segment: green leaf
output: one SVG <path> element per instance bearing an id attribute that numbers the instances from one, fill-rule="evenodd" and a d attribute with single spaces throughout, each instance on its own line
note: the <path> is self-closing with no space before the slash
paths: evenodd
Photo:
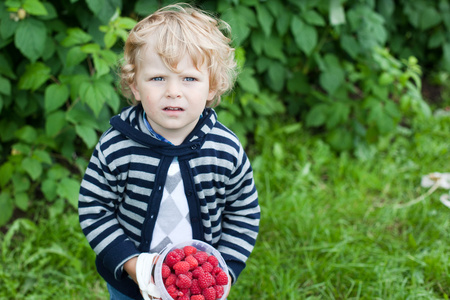
<path id="1" fill-rule="evenodd" d="M 46 28 L 43 22 L 40 21 L 33 18 L 26 18 L 20 22 L 16 31 L 14 38 L 15 45 L 21 52 L 25 56 L 33 62 L 37 60 L 43 53 L 45 47 L 46 39 Z"/>
<path id="2" fill-rule="evenodd" d="M 312 26 L 305 23 L 298 17 L 294 16 L 291 23 L 291 30 L 294 36 L 294 39 L 297 45 L 307 56 L 311 55 L 317 43 L 318 39 L 318 35 L 316 29 Z"/>
<path id="3" fill-rule="evenodd" d="M 29 197 L 26 192 L 22 192 L 20 193 L 16 193 L 14 196 L 14 201 L 17 207 L 23 211 L 25 211 L 28 209 L 29 201 Z"/>
<path id="4" fill-rule="evenodd" d="M 93 82 L 83 82 L 80 86 L 80 96 L 83 102 L 87 103 L 88 106 L 93 110 L 94 114 L 98 116 L 105 103 L 108 99 L 111 93 L 109 89 L 111 88 L 110 84 L 100 81 L 95 81 Z"/>
<path id="5" fill-rule="evenodd" d="M 71 47 L 69 51 L 67 53 L 65 62 L 68 68 L 69 67 L 75 66 L 79 64 L 84 60 L 88 57 L 87 56 L 89 55 L 82 51 L 80 46 L 74 46 L 76 47 Z"/>
<path id="6" fill-rule="evenodd" d="M 326 139 L 332 148 L 338 151 L 342 151 L 349 150 L 353 147 L 353 138 L 352 133 L 343 128 L 337 128 L 333 130 L 332 130 L 326 135 Z"/>
<path id="7" fill-rule="evenodd" d="M 319 81 L 322 87 L 331 95 L 341 86 L 345 79 L 345 74 L 342 68 L 339 63 L 337 57 L 331 54 L 327 54 L 324 58 L 326 69 L 322 72 L 320 76 Z"/>
<path id="8" fill-rule="evenodd" d="M 33 151 L 33 155 L 32 157 L 36 159 L 40 162 L 48 164 L 52 164 L 52 160 L 50 155 L 49 152 L 42 150 L 38 150 L 40 149 Z"/>
<path id="9" fill-rule="evenodd" d="M 93 148 L 96 144 L 98 140 L 98 138 L 97 134 L 93 128 L 86 125 L 76 125 L 75 128 L 77 135 L 80 136 L 87 146 L 89 148 Z"/>
<path id="10" fill-rule="evenodd" d="M 55 180 L 51 179 L 47 179 L 43 181 L 42 180 L 41 189 L 46 199 L 52 201 L 56 198 L 57 193 L 56 193 L 58 186 L 57 182 Z"/>
<path id="11" fill-rule="evenodd" d="M 27 65 L 25 73 L 20 77 L 18 85 L 19 89 L 35 91 L 50 78 L 50 74 L 51 70 L 48 66 L 41 62 L 37 62 L 30 65 Z"/>
<path id="12" fill-rule="evenodd" d="M 23 7 L 24 10 L 31 15 L 44 16 L 48 14 L 47 10 L 43 4 L 38 0 L 25 0 Z"/>
<path id="13" fill-rule="evenodd" d="M 46 114 L 47 114 L 59 108 L 60 107 L 68 100 L 69 96 L 69 88 L 64 84 L 52 84 L 48 86 L 47 85 L 44 96 L 45 110 Z"/>
<path id="14" fill-rule="evenodd" d="M 253 76 L 254 72 L 254 70 L 250 68 L 244 68 L 242 72 L 240 73 L 238 78 L 237 81 L 239 85 L 244 90 L 252 94 L 258 94 L 259 92 L 259 85 L 257 81 Z"/>
<path id="15" fill-rule="evenodd" d="M 46 134 L 51 137 L 55 137 L 67 124 L 65 113 L 62 111 L 57 111 L 47 116 L 45 124 Z"/>
<path id="16" fill-rule="evenodd" d="M 75 180 L 71 178 L 63 178 L 58 186 L 57 190 L 57 194 L 61 197 L 67 200 L 71 204 L 73 208 L 77 208 L 78 206 L 78 197 L 80 186 L 79 180 Z"/>
<path id="17" fill-rule="evenodd" d="M 11 84 L 9 80 L 1 76 L 0 77 L 0 93 L 5 95 L 10 96 L 11 94 Z"/>
<path id="18" fill-rule="evenodd" d="M 21 167 L 27 172 L 30 177 L 34 180 L 38 179 L 41 175 L 43 170 L 41 162 L 29 157 L 26 157 L 22 162 Z"/>
<path id="19" fill-rule="evenodd" d="M 268 10 L 265 5 L 258 5 L 257 7 L 256 5 L 257 18 L 262 29 L 266 37 L 269 37 L 271 34 L 272 26 L 274 22 L 274 18 L 273 17 Z"/>
<path id="20" fill-rule="evenodd" d="M 4 55 L 0 53 L 0 74 L 2 74 L 12 79 L 16 79 L 16 75 L 14 73 L 11 67 L 11 63 L 10 60 L 7 60 Z"/>
<path id="21" fill-rule="evenodd" d="M 335 26 L 343 24 L 346 22 L 344 9 L 342 5 L 340 0 L 330 0 L 329 5 L 329 16 L 330 24 Z"/>
<path id="22" fill-rule="evenodd" d="M 97 54 L 93 54 L 93 58 L 94 64 L 96 71 L 96 76 L 99 77 L 109 73 L 110 69 L 107 62 L 103 59 Z"/>
<path id="23" fill-rule="evenodd" d="M 328 129 L 332 129 L 336 127 L 340 124 L 346 123 L 347 120 L 350 113 L 350 106 L 341 102 L 336 101 L 334 102 L 333 102 L 329 108 L 329 116 L 326 122 L 326 128 Z"/>
<path id="24" fill-rule="evenodd" d="M 361 51 L 361 48 L 355 37 L 349 35 L 343 34 L 342 36 L 341 34 L 340 44 L 343 49 L 353 58 L 356 58 Z"/>
<path id="25" fill-rule="evenodd" d="M 299 72 L 295 72 L 289 80 L 288 79 L 287 86 L 289 92 L 294 93 L 301 93 L 305 94 L 309 92 L 310 88 L 307 78 L 303 73 Z"/>
<path id="26" fill-rule="evenodd" d="M 111 48 L 115 44 L 117 40 L 117 36 L 114 31 L 107 31 L 104 37 L 104 42 L 107 49 Z"/>
<path id="27" fill-rule="evenodd" d="M 8 183 L 11 178 L 14 171 L 14 165 L 10 162 L 5 162 L 0 168 L 0 186 L 3 187 Z"/>
<path id="28" fill-rule="evenodd" d="M 11 218 L 13 214 L 14 207 L 11 195 L 10 194 L 5 192 L 1 192 L 0 195 L 0 227 L 6 224 Z"/>
<path id="29" fill-rule="evenodd" d="M 158 2 L 154 1 L 142 0 L 138 0 L 135 4 L 134 8 L 134 12 L 135 12 L 142 16 L 151 14 L 157 10 L 158 10 L 159 6 Z"/>
<path id="30" fill-rule="evenodd" d="M 233 33 L 234 42 L 236 46 L 241 45 L 245 39 L 249 36 L 251 30 L 250 27 L 251 24 L 255 19 L 254 13 L 248 7 L 242 6 L 238 9 L 234 9 L 234 8 L 226 10 L 222 15 L 222 19 L 227 22 L 231 26 Z"/>
<path id="31" fill-rule="evenodd" d="M 120 0 L 86 0 L 86 2 L 89 8 L 94 14 L 102 23 L 106 24 L 115 13 L 117 8 L 121 9 L 122 5 L 122 1 Z"/>
<path id="32" fill-rule="evenodd" d="M 0 34 L 3 39 L 6 40 L 13 36 L 15 33 L 18 27 L 21 22 L 17 22 L 12 18 L 6 17 L 2 17 L 4 18 L 0 18 Z"/>
<path id="33" fill-rule="evenodd" d="M 272 35 L 272 36 L 265 38 L 265 41 L 263 45 L 266 56 L 280 60 L 281 62 L 285 63 L 287 59 L 286 58 L 285 54 L 283 52 L 283 43 L 281 38 L 275 35 Z"/>
<path id="34" fill-rule="evenodd" d="M 320 26 L 325 26 L 326 24 L 326 23 L 322 16 L 314 10 L 310 10 L 303 12 L 301 15 L 304 21 L 309 24 L 311 25 Z"/>
<path id="35" fill-rule="evenodd" d="M 306 126 L 309 127 L 317 127 L 322 125 L 325 124 L 328 114 L 328 105 L 324 104 L 319 104 L 312 107 L 307 114 L 306 119 Z"/>
<path id="36" fill-rule="evenodd" d="M 251 39 L 251 46 L 253 50 L 257 55 L 261 55 L 262 53 L 263 47 L 264 47 L 266 43 L 265 36 L 260 32 L 262 31 L 254 31 L 250 37 Z"/>
<path id="37" fill-rule="evenodd" d="M 35 142 L 37 138 L 37 132 L 35 128 L 29 125 L 25 125 L 15 132 L 15 136 L 20 140 L 25 142 L 31 144 Z"/>
<path id="38" fill-rule="evenodd" d="M 273 62 L 269 67 L 268 72 L 269 84 L 272 88 L 274 91 L 279 92 L 283 89 L 285 81 L 286 73 L 286 71 L 283 65 L 279 63 Z"/>
<path id="39" fill-rule="evenodd" d="M 92 40 L 92 36 L 84 32 L 82 29 L 78 28 L 68 28 L 66 34 L 67 32 L 67 36 L 61 43 L 61 45 L 65 47 L 69 47 L 86 43 Z"/>
<path id="40" fill-rule="evenodd" d="M 431 28 L 439 24 L 442 20 L 442 19 L 439 13 L 435 8 L 431 6 L 427 6 L 421 13 L 420 18 L 420 27 L 422 30 L 426 30 Z"/>

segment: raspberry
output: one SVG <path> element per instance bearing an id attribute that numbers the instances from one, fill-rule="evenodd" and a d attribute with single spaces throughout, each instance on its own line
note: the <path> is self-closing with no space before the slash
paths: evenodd
<path id="1" fill-rule="evenodd" d="M 185 299 L 190 299 L 190 297 L 191 293 L 189 288 L 183 288 L 185 289 L 180 289 L 180 291 L 183 295 L 183 297 L 185 296 L 189 297 Z"/>
<path id="2" fill-rule="evenodd" d="M 199 265 L 201 265 L 205 262 L 207 261 L 208 255 L 207 253 L 202 251 L 198 251 L 194 256 L 197 260 Z"/>
<path id="3" fill-rule="evenodd" d="M 190 300 L 190 296 L 185 294 L 182 295 L 184 296 L 179 297 L 178 300 Z"/>
<path id="4" fill-rule="evenodd" d="M 190 255 L 196 254 L 197 250 L 195 247 L 191 246 L 185 246 L 183 249 L 184 252 L 186 257 Z"/>
<path id="5" fill-rule="evenodd" d="M 210 263 L 206 261 L 206 262 L 201 265 L 203 266 L 201 266 L 204 271 L 210 273 L 212 272 L 214 268 Z"/>
<path id="6" fill-rule="evenodd" d="M 209 262 L 213 267 L 217 267 L 219 265 L 219 261 L 218 260 L 214 255 L 210 255 L 207 260 L 207 262 Z"/>
<path id="7" fill-rule="evenodd" d="M 222 271 L 218 273 L 215 278 L 216 280 L 216 284 L 219 285 L 227 285 L 228 283 L 228 275 L 223 271 Z"/>
<path id="8" fill-rule="evenodd" d="M 167 264 L 163 263 L 162 266 L 162 278 L 164 278 L 164 279 L 168 277 L 171 273 L 170 267 Z"/>
<path id="9" fill-rule="evenodd" d="M 191 296 L 190 300 L 205 300 L 204 296 L 202 295 L 195 295 Z"/>
<path id="10" fill-rule="evenodd" d="M 214 280 L 213 276 L 209 273 L 203 272 L 205 273 L 200 274 L 200 275 L 198 278 L 198 283 L 200 288 L 203 289 L 204 289 L 212 285 Z"/>
<path id="11" fill-rule="evenodd" d="M 198 278 L 200 275 L 200 274 L 204 273 L 204 270 L 200 267 L 196 267 L 198 268 L 195 268 L 192 272 L 194 278 Z"/>
<path id="12" fill-rule="evenodd" d="M 176 275 L 182 274 L 186 274 L 190 269 L 190 264 L 188 262 L 184 261 L 178 261 L 173 267 L 174 270 Z"/>
<path id="13" fill-rule="evenodd" d="M 219 299 L 224 295 L 224 287 L 221 285 L 215 285 L 214 288 L 216 291 L 216 298 Z"/>
<path id="14" fill-rule="evenodd" d="M 217 276 L 217 274 L 223 271 L 220 267 L 216 267 L 212 270 L 211 274 L 214 276 Z"/>
<path id="15" fill-rule="evenodd" d="M 189 263 L 190 267 L 190 270 L 194 270 L 197 266 L 198 268 L 198 262 L 193 255 L 190 255 L 185 258 L 185 261 Z"/>
<path id="16" fill-rule="evenodd" d="M 176 280 L 176 286 L 182 289 L 187 289 L 191 287 L 192 281 L 189 277 L 184 274 L 179 274 Z"/>
<path id="17" fill-rule="evenodd" d="M 190 291 L 192 295 L 194 295 L 201 294 L 201 290 L 202 291 L 198 284 L 198 279 L 193 279 L 191 284 Z"/>
<path id="18" fill-rule="evenodd" d="M 216 292 L 215 288 L 211 287 L 210 287 L 208 288 L 207 288 L 202 291 L 202 295 L 204 296 L 205 300 L 215 300 L 216 298 Z"/>
<path id="19" fill-rule="evenodd" d="M 179 290 L 177 289 L 175 285 L 171 285 L 166 288 L 166 289 L 169 295 L 174 299 L 176 299 L 177 298 L 179 294 Z"/>
<path id="20" fill-rule="evenodd" d="M 182 260 L 182 258 L 179 253 L 175 252 L 175 250 L 170 252 L 166 255 L 165 263 L 171 268 L 178 262 Z"/>
<path id="21" fill-rule="evenodd" d="M 171 273 L 166 279 L 164 283 L 165 286 L 167 287 L 171 285 L 175 284 L 177 277 L 175 274 Z"/>
<path id="22" fill-rule="evenodd" d="M 175 252 L 179 255 L 181 260 L 183 260 L 185 257 L 186 256 L 183 250 L 181 249 L 176 249 L 172 251 Z"/>

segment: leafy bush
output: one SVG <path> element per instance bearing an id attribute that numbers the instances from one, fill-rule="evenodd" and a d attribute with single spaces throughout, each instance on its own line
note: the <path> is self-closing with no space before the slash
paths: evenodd
<path id="1" fill-rule="evenodd" d="M 232 25 L 236 53 L 241 71 L 235 90 L 229 94 L 217 110 L 222 121 L 230 127 L 248 144 L 271 129 L 270 120 L 275 115 L 287 114 L 299 120 L 338 151 L 349 150 L 366 151 L 367 145 L 379 141 L 380 137 L 393 135 L 398 124 L 408 124 L 412 119 L 426 117 L 431 113 L 421 94 L 420 64 L 447 73 L 450 49 L 449 42 L 448 1 L 443 0 L 433 4 L 423 1 L 403 1 L 396 5 L 390 0 L 379 1 L 363 0 L 359 1 L 321 0 L 310 1 L 280 0 L 263 1 L 253 0 L 204 0 L 197 3 L 204 9 L 215 12 Z M 80 178 L 99 135 L 107 128 L 109 118 L 127 104 L 116 88 L 116 71 L 127 32 L 139 18 L 173 1 L 140 0 L 136 1 L 108 0 L 7 0 L 0 3 L 0 163 L 0 225 L 7 223 L 16 207 L 24 212 L 35 206 L 48 207 L 52 217 L 76 206 Z"/>

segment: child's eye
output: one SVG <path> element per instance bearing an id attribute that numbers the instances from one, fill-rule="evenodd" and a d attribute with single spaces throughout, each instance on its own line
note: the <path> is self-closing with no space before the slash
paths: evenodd
<path id="1" fill-rule="evenodd" d="M 163 78 L 161 77 L 154 77 L 149 80 L 151 81 L 163 81 Z"/>
<path id="2" fill-rule="evenodd" d="M 187 77 L 183 80 L 188 81 L 196 81 L 196 78 L 191 77 Z"/>

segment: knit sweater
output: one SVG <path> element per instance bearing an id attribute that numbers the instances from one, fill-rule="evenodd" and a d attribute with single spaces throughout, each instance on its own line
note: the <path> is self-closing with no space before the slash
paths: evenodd
<path id="1" fill-rule="evenodd" d="M 123 264 L 129 259 L 143 252 L 148 252 L 150 246 L 168 169 L 174 157 L 178 157 L 179 164 L 189 209 L 193 238 L 207 242 L 220 251 L 226 262 L 234 283 L 245 266 L 245 263 L 255 244 L 259 228 L 260 210 L 251 165 L 237 137 L 227 128 L 217 120 L 217 116 L 213 109 L 207 108 L 197 125 L 181 145 L 175 146 L 161 141 L 151 136 L 145 126 L 142 116 L 143 109 L 140 104 L 125 109 L 110 120 L 111 128 L 102 135 L 94 151 L 81 184 L 79 200 L 79 217 L 81 227 L 90 245 L 96 253 L 96 264 L 98 272 L 109 284 L 130 297 L 140 298 L 139 289 L 123 270 Z"/>

